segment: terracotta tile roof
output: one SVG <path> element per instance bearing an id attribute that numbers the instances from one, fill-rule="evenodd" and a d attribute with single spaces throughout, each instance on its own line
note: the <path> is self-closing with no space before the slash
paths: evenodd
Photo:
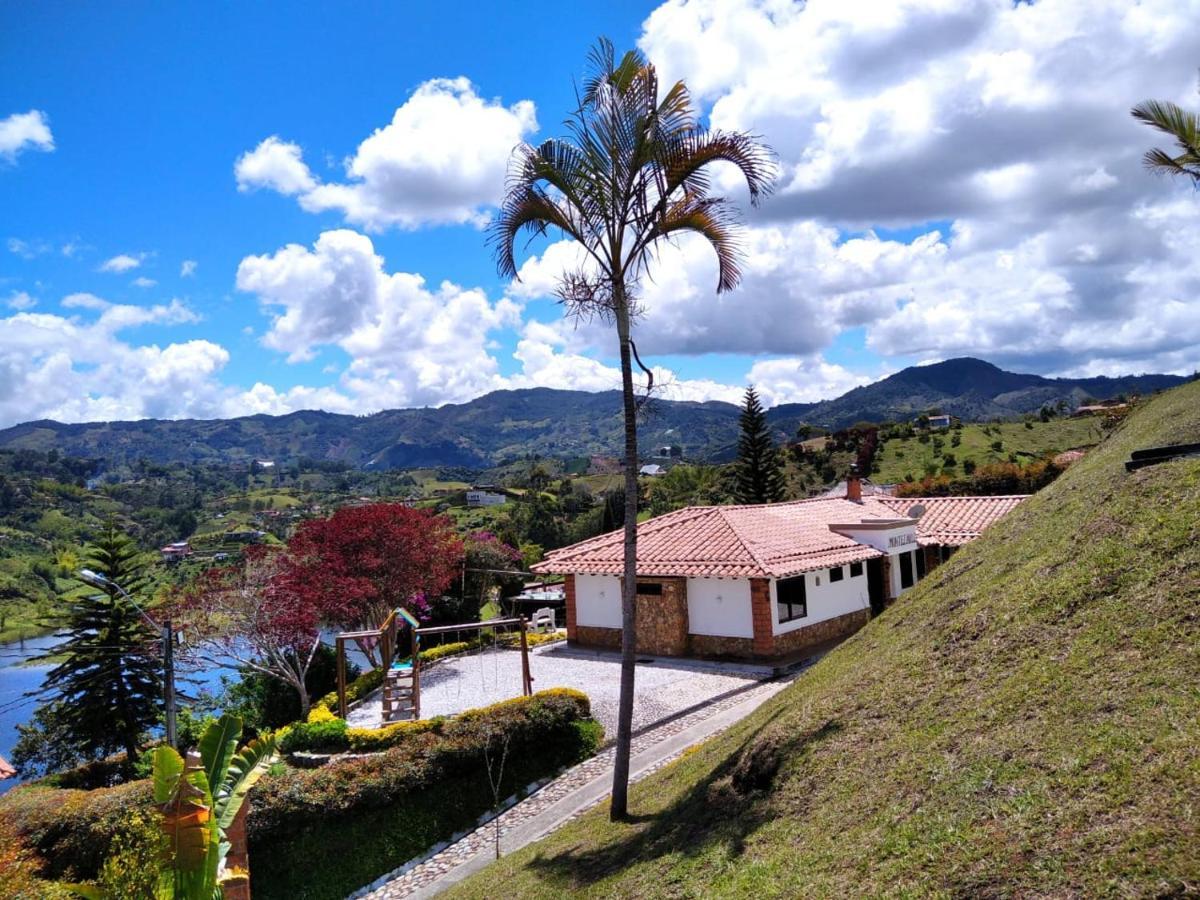
<path id="1" fill-rule="evenodd" d="M 17 774 L 15 769 L 2 757 L 0 757 L 0 780 L 13 777 Z"/>
<path id="2" fill-rule="evenodd" d="M 638 526 L 638 573 L 645 576 L 729 577 L 782 577 L 882 556 L 880 551 L 830 530 L 829 525 L 866 520 L 892 521 L 906 517 L 907 511 L 918 502 L 928 510 L 917 523 L 918 542 L 957 545 L 970 541 L 1024 497 L 994 497 L 901 499 L 868 495 L 859 504 L 840 498 L 822 498 L 767 505 L 691 507 L 646 520 Z M 623 531 L 617 530 L 552 552 L 532 569 L 539 574 L 593 574 L 620 575 L 623 571 Z"/>
<path id="3" fill-rule="evenodd" d="M 926 498 L 878 498 L 881 503 L 892 508 L 898 515 L 905 516 L 914 505 L 919 504 L 925 507 L 925 511 L 918 520 L 917 529 L 918 542 L 922 545 L 932 544 L 950 546 L 961 546 L 977 538 L 983 531 L 1026 499 L 1028 495 L 1009 495 L 1005 496 L 934 497 Z"/>

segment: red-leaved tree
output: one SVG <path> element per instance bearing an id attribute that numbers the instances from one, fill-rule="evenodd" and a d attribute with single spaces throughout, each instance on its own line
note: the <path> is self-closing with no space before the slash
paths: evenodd
<path id="1" fill-rule="evenodd" d="M 198 577 L 179 600 L 177 613 L 187 636 L 187 655 L 226 667 L 251 669 L 293 687 L 299 695 L 302 718 L 307 716 L 311 702 L 305 681 L 321 639 L 320 628 L 331 618 L 317 597 L 299 595 L 284 588 L 281 576 L 288 567 L 287 554 L 280 548 L 251 545 L 240 559 L 230 565 L 209 569 Z"/>
<path id="2" fill-rule="evenodd" d="M 310 607 L 322 609 L 331 624 L 354 629 L 378 628 L 392 610 L 401 607 L 422 618 L 428 613 L 427 597 L 439 597 L 462 571 L 464 548 L 449 518 L 399 504 L 381 503 L 340 509 L 328 518 L 305 521 L 297 530 L 289 544 L 287 565 L 278 578 L 281 588 Z"/>

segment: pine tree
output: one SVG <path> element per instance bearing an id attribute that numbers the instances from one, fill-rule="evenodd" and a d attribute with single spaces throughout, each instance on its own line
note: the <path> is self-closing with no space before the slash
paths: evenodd
<path id="1" fill-rule="evenodd" d="M 67 641 L 54 647 L 50 658 L 66 658 L 49 673 L 45 685 L 54 691 L 52 702 L 57 726 L 85 758 L 99 758 L 123 749 L 130 764 L 137 759 L 142 735 L 159 721 L 163 690 L 161 657 L 155 633 L 137 609 L 114 588 L 89 587 L 69 601 Z M 87 551 L 86 566 L 123 588 L 140 603 L 149 586 L 145 561 L 133 541 L 110 522 Z"/>
<path id="2" fill-rule="evenodd" d="M 750 385 L 747 389 L 740 419 L 741 432 L 738 444 L 738 456 L 734 465 L 736 502 L 746 504 L 777 502 L 785 498 L 786 483 L 779 453 L 773 442 L 767 425 L 764 411 L 754 387 Z"/>

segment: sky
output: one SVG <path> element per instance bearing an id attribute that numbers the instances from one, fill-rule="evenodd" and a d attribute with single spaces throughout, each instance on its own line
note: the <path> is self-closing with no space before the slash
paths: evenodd
<path id="1" fill-rule="evenodd" d="M 737 400 L 752 382 L 768 404 L 826 399 L 910 365 L 971 354 L 1010 369 L 1057 376 L 1192 371 L 1200 364 L 1200 242 L 1195 188 L 1145 172 L 1140 155 L 1169 141 L 1128 116 L 1131 105 L 1153 97 L 1199 107 L 1200 0 L 1001 2 L 997 0 L 675 0 L 659 4 L 626 0 L 601 4 L 484 3 L 0 4 L 0 427 L 35 419 L 212 418 L 313 408 L 352 413 L 463 402 L 493 390 L 540 386 L 597 390 L 619 387 L 615 335 L 604 325 L 565 318 L 553 295 L 558 274 L 575 264 L 575 248 L 555 236 L 523 245 L 518 280 L 499 278 L 486 238 L 515 145 L 563 135 L 589 49 L 600 35 L 646 54 L 664 82 L 686 81 L 707 127 L 754 132 L 778 155 L 776 193 L 753 209 L 731 170 L 715 171 L 715 188 L 743 205 L 743 284 L 717 296 L 715 259 L 699 238 L 665 247 L 641 287 L 638 348 L 666 398 Z"/>

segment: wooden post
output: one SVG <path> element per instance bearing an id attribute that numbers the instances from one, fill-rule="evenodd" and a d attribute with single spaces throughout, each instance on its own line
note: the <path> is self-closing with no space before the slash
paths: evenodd
<path id="1" fill-rule="evenodd" d="M 520 638 L 520 643 L 522 659 L 523 695 L 529 697 L 532 693 L 532 678 L 530 670 L 527 631 L 527 624 L 523 615 L 519 618 Z"/>
<path id="2" fill-rule="evenodd" d="M 420 667 L 421 663 L 420 656 L 419 636 L 416 628 L 411 628 L 411 650 L 412 680 L 414 719 L 418 721 L 421 717 L 420 708 Z"/>
<path id="3" fill-rule="evenodd" d="M 223 900 L 250 900 L 249 865 L 245 822 L 250 803 L 246 799 L 225 834 L 230 846 L 225 862 L 227 869 L 238 870 L 240 874 L 223 885 Z"/>
<path id="4" fill-rule="evenodd" d="M 339 705 L 339 714 L 342 719 L 347 718 L 346 681 L 345 648 L 344 639 L 339 636 L 336 640 L 337 670 L 337 689 Z"/>

